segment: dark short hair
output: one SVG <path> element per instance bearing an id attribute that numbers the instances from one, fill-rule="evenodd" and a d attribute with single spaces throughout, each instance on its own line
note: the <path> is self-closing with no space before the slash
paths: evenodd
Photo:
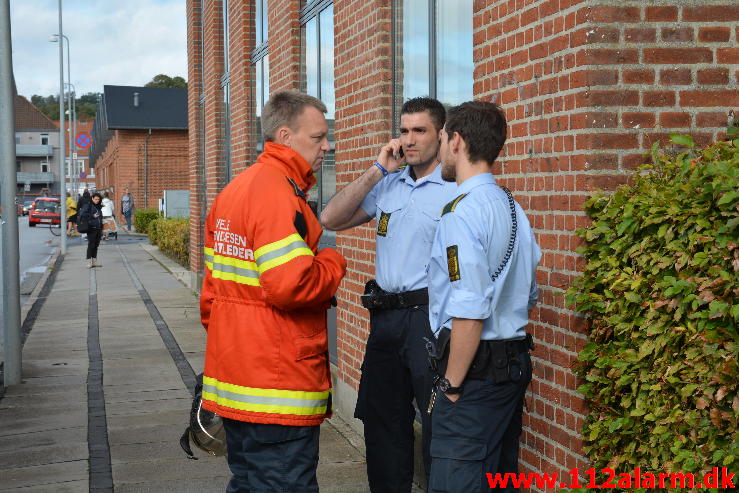
<path id="1" fill-rule="evenodd" d="M 307 94 L 296 91 L 289 91 L 285 90 L 274 93 L 264 107 L 262 111 L 262 133 L 265 141 L 274 142 L 277 130 L 281 127 L 286 126 L 295 131 L 296 121 L 307 106 L 311 106 L 323 113 L 328 112 L 325 104 L 320 100 Z"/>
<path id="2" fill-rule="evenodd" d="M 437 131 L 441 130 L 444 126 L 446 118 L 446 111 L 441 102 L 433 98 L 427 97 L 417 97 L 407 100 L 402 106 L 400 115 L 415 113 L 428 112 Z"/>
<path id="3" fill-rule="evenodd" d="M 489 164 L 493 163 L 498 156 L 506 140 L 506 120 L 505 115 L 501 108 L 494 103 L 479 101 L 470 101 L 449 109 L 445 129 L 450 139 L 454 132 L 458 133 L 466 144 L 470 161 L 485 161 Z"/>
<path id="4" fill-rule="evenodd" d="M 102 197 L 100 193 L 99 192 L 95 192 L 91 195 L 91 199 L 95 197 L 97 197 L 101 199 L 102 201 Z"/>

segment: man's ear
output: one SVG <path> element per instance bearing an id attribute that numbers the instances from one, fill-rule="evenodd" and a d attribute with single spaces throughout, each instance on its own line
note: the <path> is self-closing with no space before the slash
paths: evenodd
<path id="1" fill-rule="evenodd" d="M 291 134 L 290 130 L 287 126 L 283 126 L 278 128 L 275 135 L 275 139 L 276 143 L 290 147 L 290 142 Z"/>
<path id="2" fill-rule="evenodd" d="M 453 132 L 452 136 L 448 136 L 449 140 L 449 147 L 451 151 L 455 153 L 459 153 L 462 148 L 464 144 L 460 134 L 457 132 Z"/>

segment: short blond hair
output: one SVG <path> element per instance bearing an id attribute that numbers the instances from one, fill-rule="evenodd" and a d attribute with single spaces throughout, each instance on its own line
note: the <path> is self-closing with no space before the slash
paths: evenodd
<path id="1" fill-rule="evenodd" d="M 296 121 L 307 106 L 311 106 L 323 113 L 328 112 L 325 104 L 319 99 L 304 93 L 296 91 L 280 91 L 273 94 L 264 107 L 262 113 L 262 132 L 264 140 L 271 142 L 275 140 L 277 130 L 281 127 L 286 126 L 295 131 Z"/>

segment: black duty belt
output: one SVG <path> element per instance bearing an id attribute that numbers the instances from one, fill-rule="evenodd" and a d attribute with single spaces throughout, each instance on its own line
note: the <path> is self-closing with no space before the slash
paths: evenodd
<path id="1" fill-rule="evenodd" d="M 362 305 L 369 310 L 380 310 L 399 309 L 428 304 L 428 292 L 427 288 L 399 293 L 389 293 L 381 289 L 374 279 L 367 282 L 365 289 L 365 294 L 361 296 Z"/>
<path id="2" fill-rule="evenodd" d="M 520 354 L 534 349 L 533 337 L 527 333 L 525 338 L 521 339 L 497 340 L 485 340 L 481 341 L 468 371 L 466 379 L 482 380 L 490 380 L 497 384 L 509 381 L 517 381 L 521 374 L 522 366 L 519 356 Z M 443 327 L 435 344 L 428 340 L 427 347 L 429 353 L 432 370 L 442 377 L 445 375 L 450 349 L 451 330 Z"/>

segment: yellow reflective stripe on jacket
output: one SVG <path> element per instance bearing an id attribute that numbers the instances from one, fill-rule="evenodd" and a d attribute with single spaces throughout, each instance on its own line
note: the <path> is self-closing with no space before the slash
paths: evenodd
<path id="1" fill-rule="evenodd" d="M 291 234 L 285 238 L 261 247 L 254 252 L 256 262 L 260 275 L 272 268 L 282 265 L 299 256 L 313 256 L 313 253 L 300 235 L 296 234 Z"/>
<path id="2" fill-rule="evenodd" d="M 308 416 L 326 414 L 330 390 L 313 392 L 246 387 L 220 382 L 213 378 L 204 376 L 202 398 L 212 401 L 222 406 L 245 411 L 279 414 Z"/>
<path id="3" fill-rule="evenodd" d="M 210 248 L 204 248 L 205 265 L 211 270 L 213 278 L 233 281 L 242 284 L 254 286 L 260 286 L 259 279 L 259 272 L 257 268 L 257 264 L 253 262 L 214 254 L 214 250 Z"/>

